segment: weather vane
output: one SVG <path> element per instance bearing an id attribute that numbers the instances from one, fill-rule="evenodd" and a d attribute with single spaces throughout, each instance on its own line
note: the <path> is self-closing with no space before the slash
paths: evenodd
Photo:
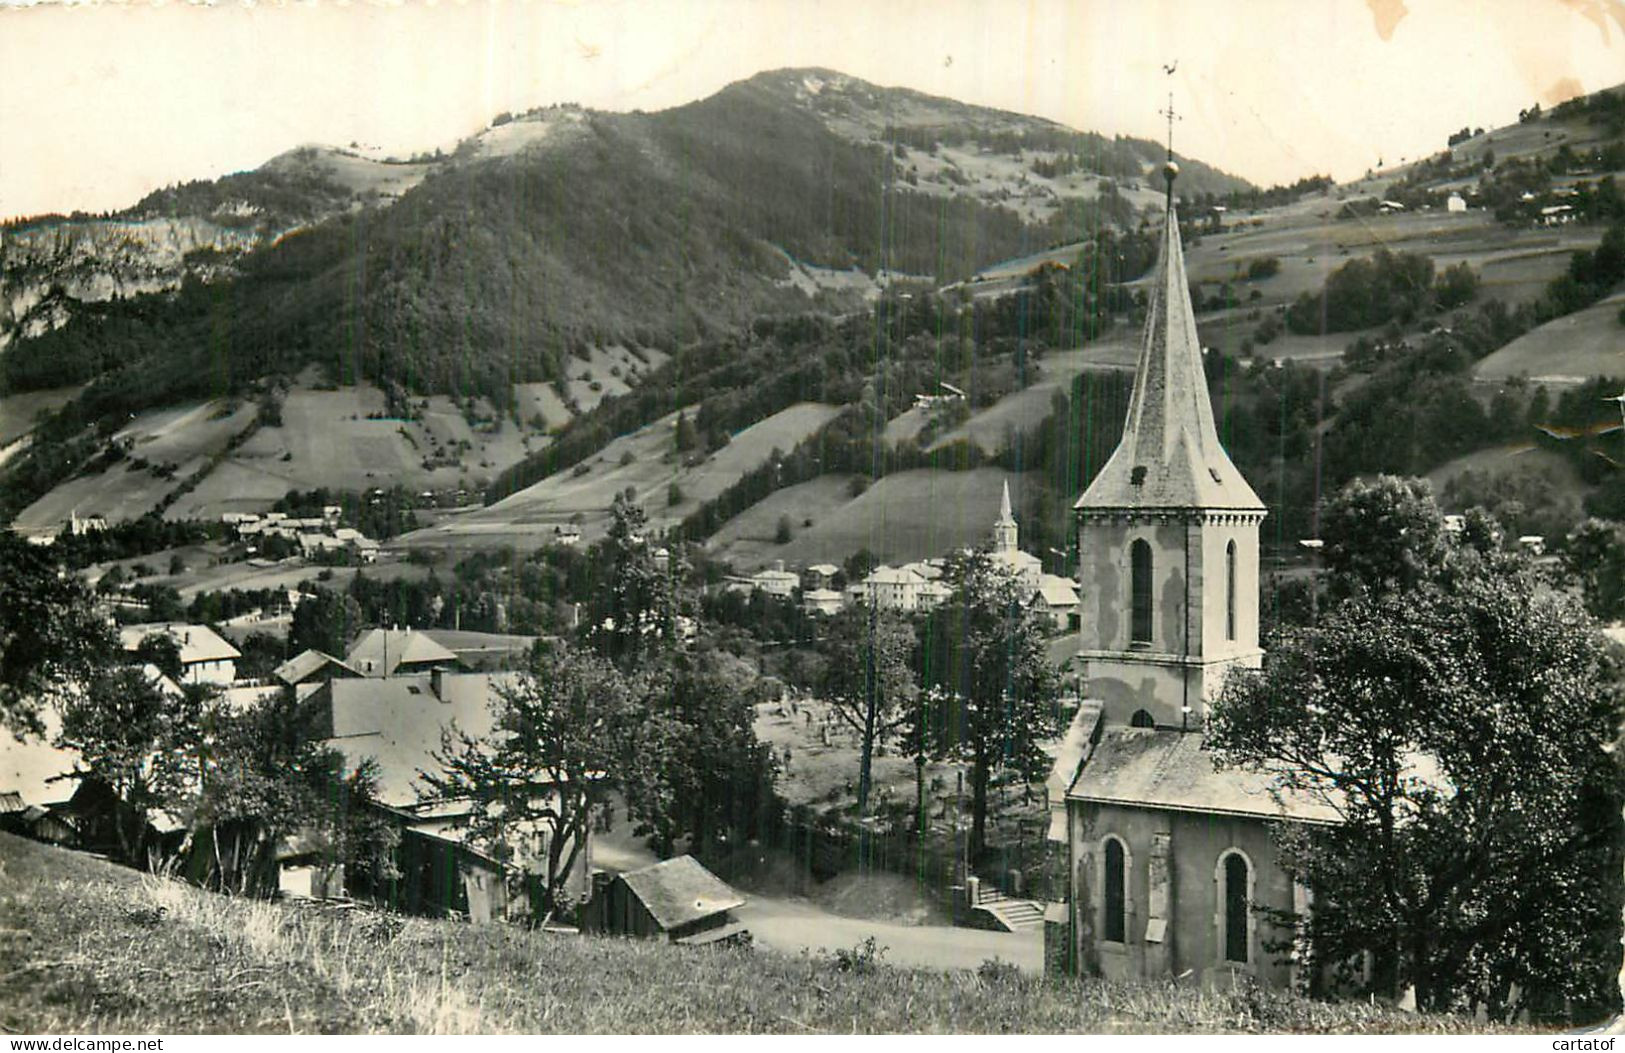
<path id="1" fill-rule="evenodd" d="M 1172 210 L 1172 195 L 1173 183 L 1178 173 L 1178 167 L 1173 158 L 1172 142 L 1174 121 L 1183 119 L 1174 109 L 1172 90 L 1170 86 L 1167 108 L 1161 112 L 1168 122 L 1167 141 L 1167 158 L 1164 168 L 1164 175 L 1166 182 L 1166 193 L 1168 208 Z M 1162 67 L 1165 74 L 1171 77 L 1177 69 L 1178 61 Z"/>

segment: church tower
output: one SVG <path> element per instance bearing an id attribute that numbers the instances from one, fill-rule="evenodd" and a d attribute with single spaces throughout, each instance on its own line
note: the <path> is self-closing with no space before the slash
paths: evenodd
<path id="1" fill-rule="evenodd" d="M 1075 505 L 1079 543 L 1080 645 L 1086 697 L 1101 701 L 1107 723 L 1196 729 L 1231 664 L 1258 666 L 1263 655 L 1258 643 L 1259 571 L 1258 530 L 1267 510 L 1220 445 L 1207 390 L 1171 188 L 1178 168 L 1170 161 L 1165 170 L 1168 194 L 1161 248 L 1148 296 L 1148 312 L 1123 436 L 1117 449 Z"/>
<path id="2" fill-rule="evenodd" d="M 996 552 L 1007 553 L 1015 552 L 1018 547 L 1018 527 L 1013 517 L 1008 481 L 1005 480 L 1003 487 L 999 517 L 993 528 L 993 543 Z"/>

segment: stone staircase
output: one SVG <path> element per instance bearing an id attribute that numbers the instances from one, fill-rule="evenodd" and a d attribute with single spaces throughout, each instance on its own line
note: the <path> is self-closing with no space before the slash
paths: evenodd
<path id="1" fill-rule="evenodd" d="M 995 888 L 985 885 L 979 890 L 975 908 L 984 911 L 994 919 L 1005 932 L 1023 932 L 1041 928 L 1044 922 L 1044 911 L 1042 905 L 1032 901 L 1012 898 Z"/>

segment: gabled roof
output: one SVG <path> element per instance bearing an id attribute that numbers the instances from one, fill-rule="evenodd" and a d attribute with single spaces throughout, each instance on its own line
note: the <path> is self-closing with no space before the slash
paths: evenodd
<path id="1" fill-rule="evenodd" d="M 1201 733 L 1159 729 L 1118 727 L 1106 730 L 1067 794 L 1068 800 L 1168 810 L 1322 823 L 1341 822 L 1341 816 L 1329 802 L 1309 795 L 1274 792 L 1269 775 L 1235 769 L 1216 770 L 1213 755 L 1204 749 Z"/>
<path id="2" fill-rule="evenodd" d="M 441 749 L 441 732 L 454 721 L 459 729 L 474 737 L 488 736 L 494 724 L 490 708 L 497 684 L 511 678 L 502 674 L 445 674 L 441 679 L 441 691 L 437 696 L 431 675 L 334 680 L 329 686 L 333 738 L 328 743 L 341 751 L 351 767 L 370 757 L 379 764 L 378 800 L 391 805 L 416 804 L 419 772 L 438 769 L 432 755 Z"/>
<path id="3" fill-rule="evenodd" d="M 1209 399 L 1175 211 L 1171 202 L 1166 213 L 1161 253 L 1148 289 L 1148 312 L 1129 408 L 1120 445 L 1074 506 L 1081 510 L 1191 509 L 1198 508 L 1263 511 L 1265 507 L 1226 454 L 1218 438 Z"/>
<path id="4" fill-rule="evenodd" d="M 457 661 L 456 655 L 423 633 L 413 630 L 387 629 L 372 629 L 365 633 L 356 643 L 344 660 L 347 665 L 366 676 L 376 677 L 390 675 L 400 666 L 420 666 L 440 663 L 453 664 Z"/>
<path id="5" fill-rule="evenodd" d="M 1086 699 L 1081 701 L 1065 733 L 1057 746 L 1050 774 L 1045 783 L 1046 795 L 1050 808 L 1050 823 L 1047 833 L 1047 840 L 1065 843 L 1066 836 L 1065 800 L 1082 764 L 1088 756 L 1090 746 L 1102 718 L 1103 706 L 1099 701 Z"/>
<path id="6" fill-rule="evenodd" d="M 363 675 L 339 659 L 315 649 L 308 649 L 277 667 L 273 672 L 273 677 L 285 684 L 298 684 L 327 667 L 329 676 L 359 677 Z"/>
<path id="7" fill-rule="evenodd" d="M 865 585 L 893 584 L 899 585 L 918 584 L 926 580 L 915 571 L 905 567 L 897 568 L 883 566 L 876 569 L 863 580 Z"/>
<path id="8" fill-rule="evenodd" d="M 27 806 L 18 792 L 0 792 L 0 815 L 19 813 L 27 810 Z"/>
<path id="9" fill-rule="evenodd" d="M 689 855 L 685 855 L 623 874 L 620 878 L 666 932 L 744 904 L 744 898 Z"/>
<path id="10" fill-rule="evenodd" d="M 1076 606 L 1080 600 L 1072 581 L 1060 576 L 1044 574 L 1033 594 L 1052 607 L 1063 606 Z"/>
<path id="11" fill-rule="evenodd" d="M 175 640 L 183 666 L 208 661 L 233 660 L 241 656 L 240 651 L 205 625 L 177 623 L 148 623 L 122 627 L 120 631 L 121 646 L 128 651 L 136 651 L 143 639 L 151 635 L 166 635 Z"/>

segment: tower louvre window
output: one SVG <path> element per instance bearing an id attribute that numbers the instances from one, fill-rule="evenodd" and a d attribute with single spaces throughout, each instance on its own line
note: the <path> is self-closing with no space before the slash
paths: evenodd
<path id="1" fill-rule="evenodd" d="M 1131 548 L 1131 644 L 1150 644 L 1152 640 L 1152 553 L 1150 545 L 1144 539 L 1133 541 Z"/>

